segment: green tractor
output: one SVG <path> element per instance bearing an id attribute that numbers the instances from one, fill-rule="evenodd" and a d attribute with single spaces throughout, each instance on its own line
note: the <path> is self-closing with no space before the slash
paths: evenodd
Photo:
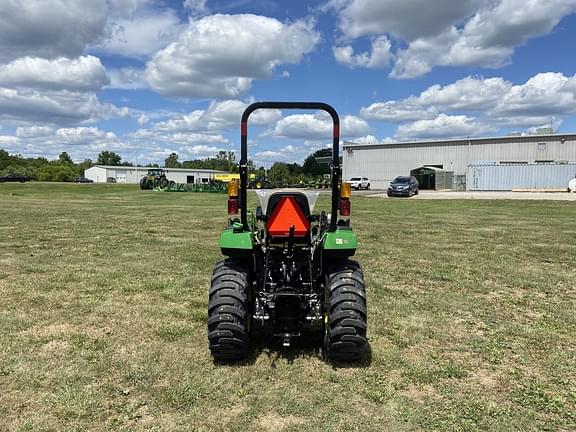
<path id="1" fill-rule="evenodd" d="M 170 183 L 166 176 L 166 172 L 161 169 L 149 169 L 147 175 L 141 178 L 140 183 L 140 190 L 148 190 L 156 188 L 154 187 L 159 187 L 163 188 L 167 187 Z"/>
<path id="2" fill-rule="evenodd" d="M 254 334 L 266 334 L 276 337 L 283 347 L 289 347 L 294 339 L 306 335 L 323 336 L 323 351 L 326 358 L 336 362 L 356 362 L 363 359 L 368 350 L 366 293 L 362 270 L 358 263 L 350 259 L 356 252 L 357 238 L 350 226 L 350 187 L 346 182 L 339 186 L 339 116 L 329 104 L 313 102 L 258 102 L 246 107 L 241 120 L 241 159 L 239 164 L 240 182 L 230 182 L 228 189 L 228 226 L 221 235 L 219 243 L 221 251 L 227 257 L 214 266 L 209 293 L 208 316 L 208 337 L 211 354 L 216 361 L 233 362 L 241 361 L 249 354 L 250 344 Z M 260 202 L 254 213 L 247 210 L 247 188 L 248 184 L 247 125 L 250 114 L 259 109 L 302 109 L 323 110 L 329 113 L 333 121 L 333 150 L 330 211 L 313 212 L 319 191 L 265 190 L 256 191 Z"/>

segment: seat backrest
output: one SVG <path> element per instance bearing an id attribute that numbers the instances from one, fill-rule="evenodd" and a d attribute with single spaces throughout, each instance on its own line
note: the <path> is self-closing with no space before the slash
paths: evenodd
<path id="1" fill-rule="evenodd" d="M 278 192 L 272 194 L 269 198 L 266 210 L 266 229 L 270 236 L 277 238 L 289 237 L 291 228 L 293 225 L 295 238 L 301 238 L 306 236 L 310 227 L 310 210 L 308 201 L 306 195 L 300 192 Z"/>

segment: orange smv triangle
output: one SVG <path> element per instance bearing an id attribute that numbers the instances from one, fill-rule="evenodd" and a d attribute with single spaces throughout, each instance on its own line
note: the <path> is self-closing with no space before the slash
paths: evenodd
<path id="1" fill-rule="evenodd" d="M 299 205 L 297 203 L 292 197 L 283 197 L 279 203 L 276 206 L 270 218 L 266 223 L 266 227 L 270 235 L 274 237 L 288 237 L 290 234 L 290 230 L 291 226 L 294 226 L 294 237 L 304 237 L 308 231 L 310 224 Z"/>

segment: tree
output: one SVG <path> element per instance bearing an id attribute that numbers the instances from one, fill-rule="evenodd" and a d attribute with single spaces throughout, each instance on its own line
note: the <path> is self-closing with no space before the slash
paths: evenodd
<path id="1" fill-rule="evenodd" d="M 67 152 L 64 151 L 63 153 L 62 151 L 58 157 L 58 163 L 62 165 L 73 165 L 74 163 L 73 161 Z"/>
<path id="2" fill-rule="evenodd" d="M 98 156 L 97 160 L 97 164 L 100 165 L 119 166 L 121 162 L 122 157 L 114 152 L 108 151 L 102 151 Z"/>
<path id="3" fill-rule="evenodd" d="M 182 165 L 178 160 L 179 157 L 177 153 L 173 152 L 165 159 L 165 167 L 168 168 L 180 168 L 183 166 Z"/>
<path id="4" fill-rule="evenodd" d="M 271 182 L 285 184 L 289 183 L 290 172 L 287 164 L 282 162 L 275 162 L 268 171 L 268 178 Z"/>
<path id="5" fill-rule="evenodd" d="M 311 155 L 306 158 L 303 165 L 303 171 L 306 175 L 317 176 L 330 173 L 330 165 L 325 163 L 319 163 L 317 158 L 324 157 L 328 157 L 332 156 L 332 149 L 328 148 L 324 149 L 321 149 L 315 152 Z"/>

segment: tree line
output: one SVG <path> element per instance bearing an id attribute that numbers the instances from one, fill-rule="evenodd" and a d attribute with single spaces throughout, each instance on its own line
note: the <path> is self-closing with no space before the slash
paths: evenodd
<path id="1" fill-rule="evenodd" d="M 49 160 L 45 157 L 27 158 L 17 155 L 12 155 L 0 148 L 0 175 L 13 174 L 21 174 L 40 181 L 72 181 L 75 177 L 84 175 L 84 171 L 94 165 L 123 166 L 135 166 L 131 162 L 123 161 L 121 156 L 111 151 L 101 151 L 95 163 L 90 158 L 78 163 L 74 162 L 67 152 L 61 152 L 56 160 Z M 326 158 L 331 156 L 331 149 L 321 149 L 308 156 L 302 165 L 295 163 L 276 162 L 267 170 L 263 167 L 255 168 L 253 161 L 248 161 L 250 172 L 255 173 L 257 177 L 265 177 L 272 182 L 286 184 L 293 184 L 309 180 L 330 172 L 328 163 L 319 162 L 317 158 Z M 180 163 L 178 153 L 173 153 L 166 158 L 163 165 L 168 168 L 211 169 L 234 173 L 239 171 L 235 151 L 220 151 L 213 157 L 184 161 Z M 148 167 L 159 167 L 158 164 L 147 164 Z"/>

